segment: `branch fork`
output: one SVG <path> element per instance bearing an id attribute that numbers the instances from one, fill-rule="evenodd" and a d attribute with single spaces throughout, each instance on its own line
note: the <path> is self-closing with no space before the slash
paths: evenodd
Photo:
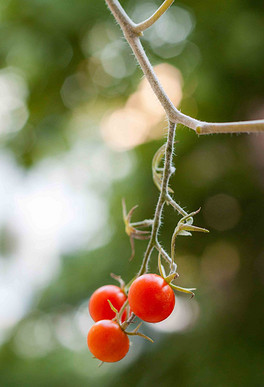
<path id="1" fill-rule="evenodd" d="M 141 23 L 136 24 L 131 20 L 122 7 L 118 0 L 106 0 L 106 2 L 113 15 L 120 26 L 126 39 L 130 46 L 146 78 L 150 84 L 154 92 L 164 109 L 169 120 L 173 123 L 180 123 L 195 131 L 199 135 L 205 134 L 222 133 L 243 133 L 264 132 L 264 119 L 259 120 L 221 123 L 216 123 L 201 121 L 184 114 L 175 107 L 162 87 L 157 77 L 140 41 L 143 31 L 152 26 L 172 4 L 174 0 L 165 0 L 155 13 L 149 18 Z"/>

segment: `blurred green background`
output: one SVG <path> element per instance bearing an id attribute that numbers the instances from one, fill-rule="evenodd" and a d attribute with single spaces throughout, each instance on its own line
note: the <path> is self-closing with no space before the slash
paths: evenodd
<path id="1" fill-rule="evenodd" d="M 103 1 L 79 0 L 0 0 L 0 7 L 0 333 L 0 387 L 53 386 L 220 386 L 264 386 L 264 237 L 264 135 L 223 135 L 198 137 L 187 128 L 178 127 L 174 162 L 177 169 L 171 183 L 177 201 L 189 211 L 202 207 L 195 224 L 210 229 L 210 234 L 177 239 L 178 285 L 197 288 L 195 300 L 177 295 L 177 307 L 172 317 L 162 324 L 144 325 L 143 331 L 155 339 L 155 345 L 136 337 L 127 357 L 118 364 L 106 364 L 100 368 L 87 349 L 86 336 L 91 323 L 87 307 L 89 296 L 97 287 L 113 282 L 109 273 L 120 274 L 126 282 L 138 271 L 146 245 L 145 241 L 136 241 L 136 257 L 129 263 L 130 243 L 124 232 L 121 214 L 121 200 L 124 196 L 128 207 L 139 204 L 133 221 L 152 217 L 158 194 L 151 177 L 151 159 L 163 141 L 166 127 L 165 117 L 142 79 L 142 74 Z M 175 3 L 157 24 L 144 34 L 143 44 L 166 89 L 181 110 L 202 120 L 219 121 L 256 119 L 264 117 L 264 11 L 262 1 L 245 0 L 199 1 L 188 0 Z M 136 23 L 150 14 L 162 1 L 129 0 L 121 2 Z M 166 208 L 160 238 L 167 251 L 178 216 L 171 208 Z M 151 269 L 157 271 L 157 257 L 153 255 Z"/>

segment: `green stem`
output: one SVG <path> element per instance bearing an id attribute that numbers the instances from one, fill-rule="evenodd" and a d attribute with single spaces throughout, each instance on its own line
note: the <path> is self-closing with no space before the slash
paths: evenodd
<path id="1" fill-rule="evenodd" d="M 144 256 L 143 261 L 137 276 L 143 275 L 147 270 L 148 263 L 152 252 L 154 247 L 157 247 L 158 245 L 157 237 L 161 223 L 161 218 L 163 210 L 164 205 L 168 194 L 168 190 L 169 180 L 171 175 L 172 165 L 172 160 L 174 141 L 176 127 L 176 123 L 169 122 L 169 125 L 167 139 L 165 150 L 165 154 L 164 169 L 162 180 L 161 190 L 159 196 L 155 212 L 153 221 L 153 225 L 150 239 Z"/>

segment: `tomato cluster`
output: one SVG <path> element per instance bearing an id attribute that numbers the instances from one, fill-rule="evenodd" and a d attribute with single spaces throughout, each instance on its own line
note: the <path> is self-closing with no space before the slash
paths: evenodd
<path id="1" fill-rule="evenodd" d="M 92 327 L 88 333 L 87 339 L 87 343 L 90 350 L 95 357 L 104 362 L 115 362 L 121 360 L 127 353 L 129 349 L 129 340 L 122 323 L 126 320 L 126 309 L 122 315 L 120 321 L 116 321 L 116 314 L 114 308 L 118 313 L 124 304 L 128 302 L 131 314 L 132 312 L 142 320 L 147 322 L 156 323 L 164 320 L 172 313 L 175 303 L 175 296 L 173 291 L 169 284 L 160 276 L 156 274 L 144 274 L 133 281 L 130 287 L 127 295 L 124 290 L 117 286 L 111 285 L 102 286 L 93 293 L 90 299 L 89 306 L 89 311 L 91 316 L 96 323 Z"/>
<path id="2" fill-rule="evenodd" d="M 120 287 L 113 285 L 106 285 L 97 289 L 92 295 L 89 302 L 89 311 L 92 318 L 96 323 L 92 327 L 88 333 L 87 339 L 87 343 L 90 350 L 95 357 L 104 362 L 115 362 L 120 360 L 125 356 L 129 349 L 129 340 L 127 336 L 118 324 L 118 323 L 112 320 L 116 315 L 112 309 L 110 303 L 118 312 L 127 300 L 127 296 L 125 293 Z M 125 310 L 121 318 L 122 322 L 126 319 L 126 312 Z"/>

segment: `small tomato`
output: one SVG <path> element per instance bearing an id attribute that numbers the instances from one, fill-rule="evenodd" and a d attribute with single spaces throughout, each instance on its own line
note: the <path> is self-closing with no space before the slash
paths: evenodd
<path id="1" fill-rule="evenodd" d="M 120 327 L 116 322 L 109 320 L 102 320 L 95 323 L 88 332 L 87 341 L 88 346 L 91 352 L 95 357 L 104 362 L 116 362 L 122 359 L 126 355 L 129 350 L 129 341 L 128 336 L 124 333 Z"/>
<path id="2" fill-rule="evenodd" d="M 132 311 L 136 315 L 141 319 L 147 322 L 156 323 L 165 319 L 172 313 L 175 303 L 175 296 L 173 290 L 165 280 L 160 276 L 156 274 L 144 274 L 136 279 L 132 284 L 129 290 L 128 297 L 129 304 Z"/>
<path id="3" fill-rule="evenodd" d="M 115 313 L 111 308 L 108 302 L 109 299 L 115 308 L 119 311 L 124 303 L 126 301 L 127 297 L 123 291 L 118 286 L 112 285 L 106 285 L 97 289 L 92 295 L 89 302 L 89 311 L 92 318 L 95 322 L 105 319 L 111 320 L 115 317 Z M 122 321 L 125 321 L 126 316 L 126 312 L 125 310 L 122 316 Z"/>

